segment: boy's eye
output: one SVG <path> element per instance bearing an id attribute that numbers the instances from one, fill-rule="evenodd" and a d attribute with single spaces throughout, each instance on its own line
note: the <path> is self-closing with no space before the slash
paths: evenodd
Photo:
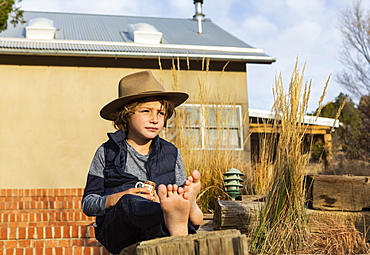
<path id="1" fill-rule="evenodd" d="M 165 114 L 165 112 L 159 112 L 159 114 L 164 116 Z"/>

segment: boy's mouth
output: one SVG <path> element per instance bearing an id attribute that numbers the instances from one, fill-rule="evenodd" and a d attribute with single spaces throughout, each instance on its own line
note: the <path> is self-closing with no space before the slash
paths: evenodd
<path id="1" fill-rule="evenodd" d="M 147 130 L 152 131 L 156 131 L 159 129 L 155 127 L 146 127 Z"/>

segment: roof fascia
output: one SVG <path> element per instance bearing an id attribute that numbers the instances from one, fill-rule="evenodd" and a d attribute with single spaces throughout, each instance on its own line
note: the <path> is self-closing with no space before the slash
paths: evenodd
<path id="1" fill-rule="evenodd" d="M 305 124 L 328 126 L 329 126 L 337 128 L 341 125 L 340 124 L 338 120 L 330 118 L 320 117 L 305 115 L 304 114 L 302 122 Z M 249 115 L 250 117 L 254 117 L 268 119 L 275 119 L 275 115 L 276 115 L 274 112 L 265 110 L 253 109 L 249 108 Z"/>
<path id="2" fill-rule="evenodd" d="M 0 49 L 0 53 L 11 54 L 24 54 L 47 55 L 79 56 L 92 56 L 97 57 L 102 56 L 107 57 L 126 57 L 149 58 L 179 58 L 198 59 L 196 60 L 207 58 L 215 60 L 224 60 L 245 62 L 258 63 L 266 63 L 270 64 L 276 61 L 276 59 L 266 55 L 264 56 L 255 56 L 241 55 L 244 54 L 264 54 L 262 49 L 234 47 L 209 46 L 187 45 L 162 44 L 158 45 L 152 44 L 144 44 L 120 42 L 81 41 L 65 40 L 36 40 L 13 38 L 1 38 L 0 41 L 16 42 L 23 43 L 41 43 L 45 44 L 49 43 L 60 44 L 102 45 L 107 46 L 107 45 L 116 46 L 136 47 L 166 49 L 164 48 L 187 50 L 200 50 L 217 52 L 218 51 L 223 54 L 205 54 L 161 53 L 127 52 L 92 51 L 56 50 L 35 50 L 18 48 L 16 49 Z M 234 53 L 242 53 L 239 55 L 228 55 L 227 52 Z"/>

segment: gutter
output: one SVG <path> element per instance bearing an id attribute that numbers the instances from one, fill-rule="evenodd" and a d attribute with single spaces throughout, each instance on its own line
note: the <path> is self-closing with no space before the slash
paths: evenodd
<path id="1" fill-rule="evenodd" d="M 270 64 L 277 60 L 265 54 L 261 49 L 236 47 L 209 46 L 187 45 L 159 44 L 161 45 L 149 44 L 111 42 L 74 41 L 67 40 L 36 40 L 12 38 L 0 38 L 0 54 L 44 55 L 45 56 L 58 56 L 113 57 L 151 58 L 158 58 L 169 59 L 176 58 L 196 60 L 209 59 L 213 60 L 232 61 L 255 63 L 263 63 Z M 68 45 L 70 49 L 76 46 L 89 48 L 93 47 L 98 49 L 106 47 L 107 51 L 86 49 L 87 50 L 64 50 L 46 49 L 49 48 L 61 48 Z M 132 47 L 138 49 L 142 48 L 144 51 L 116 50 L 108 50 L 114 47 L 128 48 Z M 184 53 L 151 52 L 156 51 L 183 51 Z M 193 51 L 201 51 L 204 53 L 188 53 Z"/>

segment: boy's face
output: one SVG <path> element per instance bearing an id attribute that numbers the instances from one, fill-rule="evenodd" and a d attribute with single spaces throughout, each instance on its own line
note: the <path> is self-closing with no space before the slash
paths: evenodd
<path id="1" fill-rule="evenodd" d="M 164 126 L 165 120 L 165 111 L 163 107 L 159 101 L 151 101 L 149 102 L 145 102 L 139 105 L 135 111 L 130 117 L 130 120 L 128 124 L 128 138 L 134 140 L 138 142 L 140 141 L 145 142 L 154 138 L 160 133 Z"/>

